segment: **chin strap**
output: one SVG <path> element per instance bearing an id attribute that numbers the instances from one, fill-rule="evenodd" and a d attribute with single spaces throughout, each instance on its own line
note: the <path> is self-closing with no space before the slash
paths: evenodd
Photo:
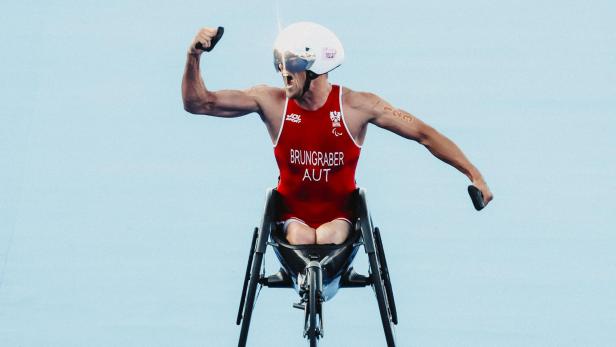
<path id="1" fill-rule="evenodd" d="M 319 75 L 309 70 L 307 70 L 306 80 L 303 87 L 302 96 L 309 90 L 312 80 L 316 79 Z"/>

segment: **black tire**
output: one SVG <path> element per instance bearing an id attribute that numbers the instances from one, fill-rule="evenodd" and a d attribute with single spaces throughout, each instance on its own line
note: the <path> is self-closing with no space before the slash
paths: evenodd
<path id="1" fill-rule="evenodd" d="M 368 253 L 371 274 L 372 284 L 377 300 L 384 332 L 388 347 L 395 347 L 395 339 L 393 329 L 394 329 L 394 325 L 392 321 L 388 300 L 383 279 L 381 275 L 380 265 L 378 259 L 378 255 L 375 253 Z"/>
<path id="2" fill-rule="evenodd" d="M 381 266 L 384 283 L 390 310 L 392 321 L 396 326 L 398 323 L 397 311 L 389 272 L 382 241 L 379 228 L 375 226 L 374 234 L 375 236 L 376 250 L 378 254 L 379 263 Z"/>
<path id="3" fill-rule="evenodd" d="M 279 195 L 275 189 L 270 189 L 266 196 L 266 202 L 261 227 L 255 230 L 256 232 L 253 237 L 254 250 L 254 254 L 251 267 L 245 303 L 244 312 L 242 320 L 240 335 L 238 343 L 238 347 L 245 347 L 247 340 L 251 319 L 256 300 L 257 292 L 261 277 L 260 271 L 262 266 L 263 261 L 271 231 L 273 228 L 279 199 Z"/>
<path id="4" fill-rule="evenodd" d="M 254 256 L 250 278 L 249 280 L 243 316 L 238 347 L 245 347 L 248 335 L 253 309 L 255 305 L 257 289 L 259 284 L 258 280 L 260 275 L 260 270 L 264 254 L 256 252 Z"/>
<path id="5" fill-rule="evenodd" d="M 258 235 L 258 228 L 254 228 L 253 235 L 250 248 L 249 256 L 247 264 L 241 297 L 236 320 L 236 325 L 240 325 L 243 317 L 245 301 L 246 299 L 246 295 L 250 278 L 252 267 L 256 242 Z"/>
<path id="6" fill-rule="evenodd" d="M 308 338 L 310 343 L 310 347 L 316 347 L 318 343 L 317 315 L 317 283 L 317 279 L 315 275 L 311 271 L 310 276 L 310 282 L 308 302 L 307 304 L 308 310 Z"/>

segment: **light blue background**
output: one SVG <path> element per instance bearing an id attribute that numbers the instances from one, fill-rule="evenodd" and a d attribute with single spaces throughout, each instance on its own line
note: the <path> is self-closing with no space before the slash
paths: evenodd
<path id="1" fill-rule="evenodd" d="M 277 172 L 269 138 L 257 115 L 229 120 L 188 115 L 181 106 L 180 85 L 187 47 L 199 27 L 225 25 L 226 35 L 214 51 L 203 58 L 202 68 L 210 89 L 243 88 L 262 83 L 281 85 L 271 63 L 271 46 L 277 30 L 274 2 L 217 1 L 143 2 L 111 1 L 3 1 L 0 5 L 0 339 L 1 346 L 235 346 L 239 330 L 234 324 L 252 228 L 259 221 L 265 190 L 276 183 Z M 374 219 L 381 226 L 396 293 L 400 322 L 397 333 L 400 346 L 609 346 L 616 341 L 615 169 L 616 91 L 616 5 L 609 1 L 467 1 L 401 2 L 313 1 L 279 4 L 283 24 L 305 19 L 319 22 L 335 30 L 346 47 L 347 61 L 329 79 L 357 90 L 372 91 L 421 118 L 455 141 L 483 173 L 495 194 L 495 200 L 484 212 L 475 213 L 466 193 L 467 178 L 430 155 L 423 147 L 371 126 L 358 170 L 358 184 L 367 188 Z M 372 290 L 345 290 L 325 306 L 325 346 L 379 346 L 385 344 Z M 291 290 L 262 290 L 248 341 L 253 346 L 301 345 L 302 313 L 290 307 L 297 295 Z M 365 255 L 358 255 L 358 268 L 366 269 Z M 268 271 L 277 269 L 270 255 Z"/>

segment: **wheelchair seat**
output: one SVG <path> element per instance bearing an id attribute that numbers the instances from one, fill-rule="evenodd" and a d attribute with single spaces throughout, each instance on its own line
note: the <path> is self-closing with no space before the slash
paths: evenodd
<path id="1" fill-rule="evenodd" d="M 358 249 L 361 233 L 357 228 L 353 228 L 348 238 L 341 244 L 317 244 L 295 245 L 290 244 L 287 240 L 281 225 L 277 225 L 270 235 L 275 253 L 283 266 L 289 273 L 293 277 L 297 277 L 297 275 L 303 273 L 309 262 L 314 261 L 320 262 L 324 270 L 324 281 L 326 283 L 339 276 L 346 270 L 352 261 Z"/>

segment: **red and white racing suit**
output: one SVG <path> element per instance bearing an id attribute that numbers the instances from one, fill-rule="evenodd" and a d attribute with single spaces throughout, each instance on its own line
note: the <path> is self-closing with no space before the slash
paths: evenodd
<path id="1" fill-rule="evenodd" d="M 335 219 L 343 219 L 350 221 L 352 217 L 352 193 L 356 189 L 355 174 L 361 148 L 354 140 L 346 124 L 342 110 L 342 87 L 334 84 L 324 105 L 316 111 L 303 110 L 293 99 L 287 99 L 281 127 L 274 148 L 274 153 L 280 172 L 280 177 L 277 189 L 282 198 L 283 205 L 280 220 L 297 219 L 314 228 Z"/>

